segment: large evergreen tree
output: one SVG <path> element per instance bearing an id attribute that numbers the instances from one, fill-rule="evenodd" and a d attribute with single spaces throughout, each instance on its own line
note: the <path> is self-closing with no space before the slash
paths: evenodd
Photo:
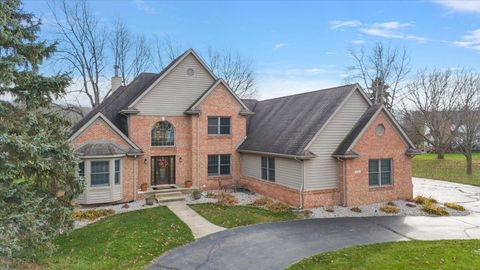
<path id="1" fill-rule="evenodd" d="M 61 74 L 49 77 L 39 74 L 39 65 L 55 51 L 55 45 L 39 40 L 37 35 L 40 29 L 40 22 L 34 15 L 23 11 L 19 0 L 0 0 L 0 96 L 12 98 L 14 102 L 0 101 L 0 256 L 9 256 L 14 255 L 26 247 L 30 248 L 49 247 L 51 239 L 60 233 L 69 230 L 72 224 L 71 213 L 71 200 L 82 191 L 83 183 L 77 172 L 77 159 L 67 139 L 68 123 L 62 116 L 54 112 L 50 107 L 52 100 L 64 94 L 69 81 L 68 76 Z"/>

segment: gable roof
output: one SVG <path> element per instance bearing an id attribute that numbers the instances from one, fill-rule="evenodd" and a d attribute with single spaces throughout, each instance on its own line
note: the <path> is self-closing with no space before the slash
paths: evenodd
<path id="1" fill-rule="evenodd" d="M 105 116 L 100 112 L 99 112 L 92 117 L 83 125 L 75 132 L 70 135 L 69 140 L 72 141 L 77 137 L 92 124 L 98 119 L 100 119 L 104 120 L 106 124 L 126 142 L 131 146 L 131 151 L 129 152 L 136 153 L 143 153 L 140 148 L 123 133 Z"/>
<path id="2" fill-rule="evenodd" d="M 194 50 L 190 48 L 181 55 L 178 57 L 168 65 L 150 85 L 137 97 L 129 104 L 128 108 L 132 108 L 148 93 L 171 71 L 181 62 L 187 57 L 187 56 L 192 55 L 212 77 L 215 80 L 217 80 L 217 77 L 201 58 Z"/>
<path id="3" fill-rule="evenodd" d="M 90 111 L 87 115 L 74 125 L 70 131 L 71 136 L 72 135 L 85 125 L 88 121 L 98 113 L 101 113 L 115 125 L 119 129 L 125 134 L 128 134 L 127 128 L 126 117 L 121 113 L 126 112 L 134 112 L 135 108 L 130 108 L 130 105 L 141 96 L 154 84 L 162 77 L 166 74 L 183 59 L 190 54 L 197 55 L 191 48 L 184 53 L 176 58 L 159 73 L 142 73 L 126 86 L 122 86 L 115 90 L 96 107 Z"/>
<path id="4" fill-rule="evenodd" d="M 416 148 L 412 142 L 391 114 L 384 106 L 380 104 L 376 104 L 371 106 L 361 117 L 357 122 L 353 128 L 340 144 L 337 148 L 333 154 L 334 157 L 356 157 L 359 155 L 352 150 L 358 140 L 363 134 L 370 125 L 371 122 L 382 112 L 384 112 L 388 119 L 393 125 L 397 130 L 406 144 L 407 144 L 410 150 Z"/>
<path id="5" fill-rule="evenodd" d="M 307 151 L 306 147 L 314 138 L 318 132 L 333 116 L 343 105 L 348 98 L 356 91 L 360 91 L 363 97 L 367 99 L 360 87 L 356 84 L 351 84 L 327 89 L 260 101 L 249 100 L 247 102 L 253 110 L 255 114 L 247 118 L 247 139 L 237 148 L 241 152 L 252 152 L 274 154 L 279 154 L 301 158 L 310 158 L 314 155 Z"/>
<path id="6" fill-rule="evenodd" d="M 221 84 L 223 85 L 225 89 L 229 92 L 242 107 L 244 109 L 239 113 L 245 115 L 249 114 L 253 114 L 253 113 L 244 103 L 233 91 L 223 79 L 217 79 L 216 82 L 199 97 L 185 112 L 185 113 L 190 114 L 197 114 L 201 112 L 198 108 L 198 107 L 206 97 L 208 97 L 213 90 Z"/>

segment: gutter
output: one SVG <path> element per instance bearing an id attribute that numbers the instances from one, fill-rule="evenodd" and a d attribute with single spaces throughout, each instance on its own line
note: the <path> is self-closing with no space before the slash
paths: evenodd
<path id="1" fill-rule="evenodd" d="M 267 152 L 258 151 L 248 150 L 237 149 L 238 152 L 245 153 L 258 154 L 263 155 L 267 155 L 277 157 L 281 157 L 299 160 L 304 160 L 311 159 L 317 157 L 314 155 L 307 155 L 309 156 L 302 155 L 304 156 L 298 155 L 293 155 L 277 153 Z"/>

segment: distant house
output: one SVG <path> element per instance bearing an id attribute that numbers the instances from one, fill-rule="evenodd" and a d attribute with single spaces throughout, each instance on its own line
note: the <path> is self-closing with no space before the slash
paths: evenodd
<path id="1" fill-rule="evenodd" d="M 233 187 L 242 187 L 277 199 L 298 207 L 310 207 L 340 204 L 350 205 L 412 198 L 411 156 L 414 145 L 389 112 L 382 106 L 372 105 L 359 85 L 355 84 L 260 101 L 239 99 L 221 78 L 217 78 L 191 48 L 176 59 L 160 73 L 142 73 L 128 85 L 118 87 L 114 92 L 73 127 L 70 140 L 81 159 L 80 170 L 86 181 L 86 190 L 77 200 L 82 204 L 124 202 L 144 198 L 145 193 L 138 190 L 143 183 L 153 188 L 182 186 L 187 179 L 193 181 L 193 185 L 203 190 Z M 118 78 L 114 76 L 112 85 L 118 85 Z"/>

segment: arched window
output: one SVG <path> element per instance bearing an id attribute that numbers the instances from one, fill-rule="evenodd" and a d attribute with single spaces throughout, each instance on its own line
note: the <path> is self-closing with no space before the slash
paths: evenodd
<path id="1" fill-rule="evenodd" d="M 162 121 L 157 123 L 156 123 L 153 128 L 151 134 L 151 145 L 154 146 L 173 146 L 174 144 L 175 132 L 173 125 L 166 121 Z"/>

